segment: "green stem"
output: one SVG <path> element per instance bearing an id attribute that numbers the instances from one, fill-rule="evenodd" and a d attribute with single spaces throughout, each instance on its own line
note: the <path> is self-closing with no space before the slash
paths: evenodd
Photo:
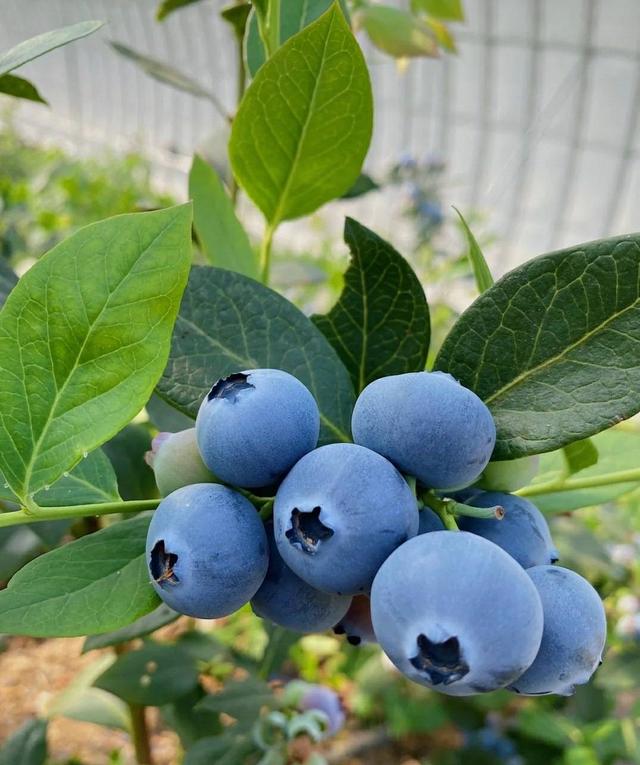
<path id="1" fill-rule="evenodd" d="M 26 511 L 22 510 L 0 513 L 0 528 L 16 525 L 32 523 L 40 521 L 105 515 L 110 514 L 138 512 L 156 508 L 161 500 L 157 499 L 139 500 L 57 507 L 40 507 Z"/>
<path id="2" fill-rule="evenodd" d="M 259 512 L 259 516 L 263 521 L 270 520 L 273 514 L 273 509 L 274 501 L 270 500 L 263 505 Z"/>
<path id="3" fill-rule="evenodd" d="M 422 493 L 420 497 L 424 504 L 432 509 L 441 519 L 446 529 L 458 531 L 458 527 L 455 518 L 450 509 L 450 500 L 444 500 L 439 498 L 431 492 L 427 491 Z"/>
<path id="4" fill-rule="evenodd" d="M 267 22 L 268 44 L 269 56 L 272 56 L 278 48 L 280 44 L 280 0 L 269 0 L 268 5 L 268 18 Z"/>
<path id="5" fill-rule="evenodd" d="M 551 493 L 577 490 L 581 489 L 594 488 L 616 484 L 636 482 L 640 482 L 640 467 L 627 470 L 607 473 L 596 476 L 577 478 L 556 479 L 548 482 L 528 486 L 515 492 L 519 495 L 528 497 Z"/>
<path id="6" fill-rule="evenodd" d="M 236 112 L 239 107 L 245 92 L 246 86 L 246 71 L 243 47 L 243 39 L 242 35 L 236 35 L 236 55 L 237 63 L 236 86 Z M 231 199 L 234 207 L 236 206 L 239 190 L 239 186 L 232 172 L 230 185 Z"/>
<path id="7" fill-rule="evenodd" d="M 139 765 L 153 765 L 153 759 L 150 745 L 149 734 L 146 717 L 146 707 L 134 704 L 129 704 L 132 726 L 131 733 L 135 751 L 136 762 Z"/>
<path id="8" fill-rule="evenodd" d="M 260 249 L 260 265 L 261 279 L 264 284 L 268 286 L 270 267 L 272 242 L 276 226 L 272 224 L 267 224 L 264 234 Z"/>

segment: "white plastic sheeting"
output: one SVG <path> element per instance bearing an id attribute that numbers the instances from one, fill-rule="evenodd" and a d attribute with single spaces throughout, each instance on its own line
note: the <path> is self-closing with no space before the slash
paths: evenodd
<path id="1" fill-rule="evenodd" d="M 414 60 L 402 74 L 393 61 L 363 43 L 370 62 L 376 101 L 376 126 L 367 168 L 372 174 L 385 172 L 401 155 L 442 157 L 447 167 L 444 203 L 487 212 L 486 229 L 496 234 L 499 244 L 490 251 L 494 267 L 498 273 L 537 253 L 602 236 L 640 229 L 640 124 L 640 3 L 636 0 L 465 0 L 467 23 L 455 26 L 460 55 L 439 60 Z M 162 180 L 183 192 L 191 152 L 206 143 L 224 148 L 224 123 L 212 105 L 153 81 L 106 45 L 110 38 L 176 66 L 214 91 L 231 112 L 235 86 L 235 54 L 227 28 L 217 15 L 220 0 L 207 0 L 175 13 L 160 25 L 153 18 L 157 0 L 1 0 L 0 50 L 47 29 L 95 17 L 109 22 L 102 31 L 28 65 L 20 72 L 34 80 L 53 109 L 27 104 L 20 107 L 16 122 L 25 132 L 91 152 L 96 146 L 142 149 L 150 156 Z M 384 234 L 396 232 L 397 224 L 385 195 L 375 194 L 343 207 Z"/>

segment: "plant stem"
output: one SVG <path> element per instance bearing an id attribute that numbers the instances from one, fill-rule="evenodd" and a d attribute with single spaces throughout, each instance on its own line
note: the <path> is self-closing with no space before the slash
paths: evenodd
<path id="1" fill-rule="evenodd" d="M 40 521 L 105 515 L 110 514 L 138 512 L 156 508 L 161 500 L 157 499 L 139 500 L 57 507 L 39 507 L 28 511 L 22 510 L 0 513 L 0 528 L 16 525 L 32 523 Z"/>
<path id="2" fill-rule="evenodd" d="M 236 56 L 237 62 L 236 85 L 236 112 L 240 105 L 246 88 L 246 70 L 244 58 L 243 43 L 243 36 L 238 34 L 236 37 Z M 231 173 L 230 189 L 232 202 L 234 207 L 236 206 L 239 189 L 239 187 L 234 175 Z"/>
<path id="3" fill-rule="evenodd" d="M 263 284 L 268 285 L 270 268 L 272 242 L 275 229 L 275 224 L 267 224 L 264 234 L 260 249 L 260 265 L 261 279 Z"/>
<path id="4" fill-rule="evenodd" d="M 432 492 L 428 491 L 422 493 L 421 498 L 424 504 L 432 509 L 441 519 L 446 529 L 451 530 L 459 530 L 453 514 L 450 508 L 450 504 L 451 500 L 445 500 L 441 499 Z"/>
<path id="5" fill-rule="evenodd" d="M 268 32 L 268 44 L 269 56 L 272 56 L 278 48 L 280 44 L 280 0 L 269 0 L 268 7 L 267 34 Z"/>
<path id="6" fill-rule="evenodd" d="M 640 482 L 640 467 L 632 469 L 579 478 L 556 479 L 548 482 L 528 486 L 515 492 L 519 495 L 528 497 L 551 493 L 599 487 L 623 483 Z"/>
<path id="7" fill-rule="evenodd" d="M 131 735 L 135 750 L 136 763 L 139 765 L 153 765 L 153 761 L 150 744 L 146 716 L 146 707 L 134 704 L 128 704 L 131 717 L 132 725 Z"/>

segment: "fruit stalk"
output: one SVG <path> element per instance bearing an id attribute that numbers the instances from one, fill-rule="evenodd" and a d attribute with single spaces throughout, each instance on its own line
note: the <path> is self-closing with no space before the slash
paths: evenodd
<path id="1" fill-rule="evenodd" d="M 105 503 L 55 507 L 42 507 L 32 508 L 27 511 L 23 509 L 15 511 L 0 513 L 0 528 L 48 520 L 57 520 L 69 518 L 77 518 L 144 511 L 154 509 L 158 506 L 160 499 L 150 499 L 148 500 L 136 500 Z"/>

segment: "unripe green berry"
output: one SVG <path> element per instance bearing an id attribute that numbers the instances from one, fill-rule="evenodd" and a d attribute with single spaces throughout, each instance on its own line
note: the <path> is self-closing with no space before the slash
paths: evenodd
<path id="1" fill-rule="evenodd" d="M 197 483 L 210 483 L 217 482 L 214 474 L 209 471 L 202 460 L 197 445 L 195 427 L 176 433 L 160 433 L 152 440 L 152 450 L 147 453 L 145 458 L 147 462 L 153 469 L 160 494 L 164 497 L 181 487 Z"/>
<path id="2" fill-rule="evenodd" d="M 539 466 L 539 458 L 536 454 L 512 460 L 490 462 L 486 467 L 477 483 L 480 488 L 490 491 L 513 492 L 529 484 L 538 472 Z"/>

